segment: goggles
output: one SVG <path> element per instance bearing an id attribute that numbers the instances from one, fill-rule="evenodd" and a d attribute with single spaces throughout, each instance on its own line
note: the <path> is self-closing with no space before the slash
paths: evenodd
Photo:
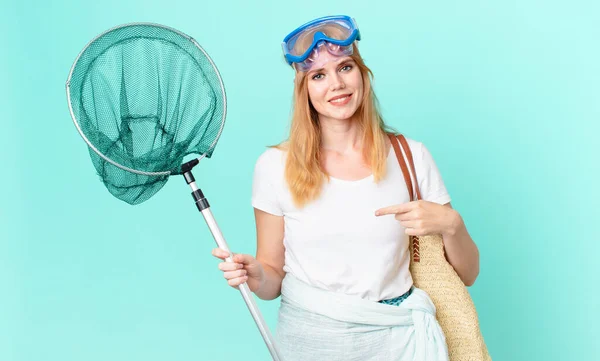
<path id="1" fill-rule="evenodd" d="M 282 46 L 285 58 L 289 65 L 296 64 L 296 68 L 301 71 L 307 71 L 318 56 L 320 50 L 324 49 L 336 56 L 350 55 L 354 52 L 352 45 L 354 41 L 360 40 L 360 33 L 354 19 L 347 16 L 328 16 L 313 20 L 299 27 L 286 36 L 282 42 Z"/>

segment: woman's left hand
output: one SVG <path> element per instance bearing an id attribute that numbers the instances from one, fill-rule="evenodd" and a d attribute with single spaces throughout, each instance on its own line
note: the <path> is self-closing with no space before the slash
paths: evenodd
<path id="1" fill-rule="evenodd" d="M 393 214 L 405 229 L 406 234 L 414 236 L 420 236 L 433 234 L 454 235 L 458 229 L 462 220 L 458 212 L 450 207 L 427 201 L 420 200 L 410 202 L 403 204 L 390 206 L 376 210 L 375 215 L 379 217 L 384 215 Z"/>

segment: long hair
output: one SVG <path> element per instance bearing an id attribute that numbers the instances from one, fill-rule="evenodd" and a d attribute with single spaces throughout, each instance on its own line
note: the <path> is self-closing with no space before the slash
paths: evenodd
<path id="1" fill-rule="evenodd" d="M 305 73 L 297 71 L 294 84 L 293 107 L 290 131 L 288 140 L 275 147 L 287 151 L 287 158 L 285 166 L 285 178 L 294 203 L 298 208 L 319 197 L 324 181 L 330 179 L 321 164 L 321 131 L 318 114 L 310 101 L 308 93 L 308 78 Z M 387 157 L 386 146 L 386 133 L 394 130 L 386 126 L 380 113 L 377 99 L 372 89 L 371 80 L 373 76 L 371 71 L 365 64 L 354 42 L 352 58 L 361 72 L 363 83 L 363 98 L 352 119 L 356 121 L 362 134 L 363 156 L 365 163 L 370 165 L 376 183 L 385 176 L 385 166 Z M 318 29 L 332 37 L 339 36 L 337 28 Z M 309 47 L 305 40 L 303 45 L 299 39 L 297 46 Z M 312 39 L 312 35 L 308 34 L 307 39 Z"/>

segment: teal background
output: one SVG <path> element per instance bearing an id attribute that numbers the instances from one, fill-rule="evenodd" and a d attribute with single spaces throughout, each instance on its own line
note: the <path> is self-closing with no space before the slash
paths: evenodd
<path id="1" fill-rule="evenodd" d="M 494 360 L 599 360 L 598 241 L 598 121 L 600 114 L 600 4 L 595 1 L 458 1 L 454 2 L 362 1 L 130 1 L 56 2 L 3 0 L 0 9 L 0 170 L 0 361 L 267 360 L 270 356 L 238 292 L 227 286 L 210 252 L 215 244 L 182 178 L 173 178 L 154 198 L 133 208 L 111 196 L 96 176 L 85 145 L 73 125 L 66 103 L 65 82 L 75 57 L 92 38 L 109 28 L 127 22 L 150 21 L 174 27 L 196 38 L 216 62 L 226 85 L 229 106 L 226 127 L 212 159 L 203 161 L 194 173 L 233 252 L 255 253 L 255 229 L 250 197 L 253 164 L 266 146 L 283 140 L 288 129 L 293 73 L 282 61 L 280 40 L 300 23 L 325 14 L 345 13 L 355 17 L 363 34 L 360 50 L 375 75 L 374 85 L 387 123 L 409 136 L 425 143 L 436 160 L 456 208 L 460 212 L 481 252 L 481 274 L 470 291 L 476 303 L 484 336 Z M 275 330 L 279 301 L 257 301 L 271 329 Z"/>

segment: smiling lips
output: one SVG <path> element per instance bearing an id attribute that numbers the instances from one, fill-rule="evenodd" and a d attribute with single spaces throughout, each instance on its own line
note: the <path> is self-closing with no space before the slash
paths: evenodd
<path id="1" fill-rule="evenodd" d="M 346 104 L 350 101 L 352 94 L 345 94 L 331 98 L 328 102 L 336 106 L 341 106 Z"/>

